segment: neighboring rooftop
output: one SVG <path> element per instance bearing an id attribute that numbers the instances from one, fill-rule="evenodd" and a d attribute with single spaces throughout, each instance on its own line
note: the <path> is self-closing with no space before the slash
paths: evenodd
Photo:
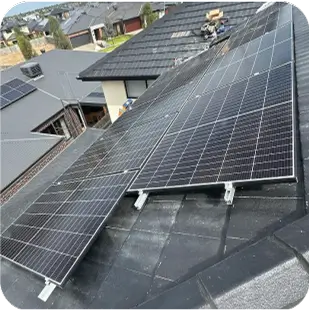
<path id="1" fill-rule="evenodd" d="M 83 83 L 75 78 L 80 70 L 102 56 L 97 53 L 62 50 L 53 50 L 32 59 L 26 63 L 37 62 L 40 64 L 44 76 L 38 79 L 30 79 L 21 72 L 20 64 L 0 72 L 2 84 L 16 78 L 31 84 L 38 89 L 2 109 L 1 110 L 1 157 L 1 190 L 7 187 L 14 180 L 21 175 L 59 142 L 62 137 L 51 136 L 44 134 L 30 133 L 64 108 L 60 100 L 63 99 L 63 105 L 76 104 L 76 100 L 82 100 L 85 96 L 87 103 L 91 103 L 92 98 L 94 104 L 101 104 L 105 103 L 104 97 L 99 83 Z M 101 95 L 97 95 L 101 90 Z"/>
<path id="2" fill-rule="evenodd" d="M 233 26 L 237 25 L 254 14 L 261 5 L 261 3 L 255 2 L 228 3 L 222 2 L 202 2 L 198 3 L 184 3 L 178 6 L 170 13 L 166 15 L 108 55 L 104 58 L 104 62 L 100 60 L 79 74 L 79 77 L 83 80 L 118 80 L 140 78 L 156 78 L 164 71 L 173 67 L 176 58 L 187 58 L 193 56 L 197 53 L 205 50 L 207 46 L 206 42 L 200 35 L 200 28 L 205 19 L 205 15 L 208 10 L 219 8 L 224 12 L 224 16 L 229 17 L 229 25 Z M 176 32 L 188 32 L 188 35 L 181 37 L 171 37 Z M 116 18 L 118 10 L 110 16 Z"/>
<path id="3" fill-rule="evenodd" d="M 81 101 L 84 105 L 91 104 L 97 104 L 100 106 L 102 106 L 104 104 L 106 104 L 106 100 L 103 93 L 102 86 L 100 85 L 93 91 L 83 98 Z"/>
<path id="4" fill-rule="evenodd" d="M 67 12 L 69 12 L 69 9 L 57 7 L 53 9 L 52 9 L 50 13 L 48 14 L 54 16 Z"/>
<path id="5" fill-rule="evenodd" d="M 114 4 L 110 6 L 106 13 L 111 22 L 118 22 L 118 21 L 131 19 L 137 17 L 141 15 L 141 10 L 144 3 L 138 2 L 120 2 Z"/>
<path id="6" fill-rule="evenodd" d="M 2 189 L 6 187 L 20 175 L 36 162 L 45 154 L 58 143 L 61 141 L 61 137 L 32 133 L 1 133 L 1 184 L 0 188 Z"/>
<path id="7" fill-rule="evenodd" d="M 70 17 L 66 20 L 61 23 L 61 26 L 65 34 L 69 35 L 77 32 L 89 29 L 93 24 L 95 17 L 88 14 L 82 9 L 81 9 L 74 11 Z"/>
<path id="8" fill-rule="evenodd" d="M 83 83 L 75 78 L 81 69 L 86 67 L 94 61 L 101 58 L 105 54 L 99 53 L 64 50 L 53 50 L 37 57 L 33 58 L 28 62 L 38 62 L 42 69 L 44 76 L 37 80 L 32 80 L 22 74 L 19 64 L 1 72 L 1 82 L 2 84 L 14 78 L 18 78 L 35 86 L 38 90 L 32 93 L 11 105 L 1 110 L 2 124 L 2 131 L 11 132 L 29 132 L 45 121 L 63 108 L 60 99 L 75 100 L 80 100 L 99 87 L 101 83 Z M 24 118 L 30 113 L 31 117 Z"/>
<path id="9" fill-rule="evenodd" d="M 15 306 L 21 308 L 130 308 L 134 307 L 147 308 L 290 308 L 299 303 L 307 293 L 309 285 L 309 217 L 308 213 L 309 189 L 308 132 L 309 127 L 308 82 L 309 26 L 305 17 L 297 8 L 293 8 L 296 88 L 296 98 L 298 106 L 297 122 L 299 126 L 299 146 L 296 158 L 299 172 L 297 183 L 262 184 L 250 184 L 237 188 L 233 206 L 227 206 L 223 199 L 223 191 L 219 188 L 212 188 L 198 192 L 151 194 L 142 211 L 136 211 L 132 207 L 136 197 L 124 196 L 108 223 L 77 268 L 64 289 L 57 288 L 45 304 L 37 298 L 44 285 L 42 279 L 6 261 L 1 261 L 1 286 L 5 297 Z M 10 225 L 33 202 L 93 143 L 105 135 L 101 131 L 89 129 L 81 136 L 7 203 L 1 207 L 1 232 Z M 155 83 L 164 83 L 168 73 Z M 185 83 L 182 87 L 191 87 Z"/>

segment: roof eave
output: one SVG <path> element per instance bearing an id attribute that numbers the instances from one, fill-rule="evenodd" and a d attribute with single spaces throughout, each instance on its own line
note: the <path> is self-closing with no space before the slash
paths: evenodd
<path id="1" fill-rule="evenodd" d="M 84 76 L 86 77 L 81 76 L 77 76 L 78 81 L 79 80 L 86 81 L 109 81 L 114 80 L 112 81 L 131 80 L 139 80 L 152 79 L 156 79 L 161 75 L 141 75 L 137 76 L 89 76 L 91 77 Z"/>

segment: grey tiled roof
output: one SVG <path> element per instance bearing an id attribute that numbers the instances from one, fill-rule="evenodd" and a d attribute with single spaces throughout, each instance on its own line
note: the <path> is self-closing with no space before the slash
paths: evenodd
<path id="1" fill-rule="evenodd" d="M 126 20 L 134 18 L 140 16 L 140 13 L 143 3 L 139 2 L 120 2 L 115 4 L 115 10 L 111 5 L 110 7 L 106 14 L 112 22 L 116 22 L 122 20 Z"/>
<path id="2" fill-rule="evenodd" d="M 38 22 L 34 27 L 34 30 L 38 32 L 49 31 L 49 20 L 46 18 L 43 19 L 39 21 Z"/>
<path id="3" fill-rule="evenodd" d="M 134 18 L 140 16 L 141 10 L 143 3 L 139 2 L 120 2 L 116 4 L 117 8 L 115 9 L 111 4 L 105 3 L 101 3 L 93 7 L 86 6 L 81 9 L 75 10 L 68 19 L 61 23 L 62 28 L 65 34 L 72 34 L 81 31 L 86 30 L 93 26 L 104 23 L 107 17 L 108 17 L 111 22 L 115 23 L 121 20 L 126 20 Z"/>
<path id="4" fill-rule="evenodd" d="M 61 23 L 61 26 L 65 34 L 71 34 L 85 30 L 88 30 L 92 24 L 95 18 L 95 17 L 88 14 L 83 10 L 77 10 L 66 20 Z"/>
<path id="5" fill-rule="evenodd" d="M 38 23 L 39 22 L 35 20 L 31 20 L 31 22 L 30 20 L 27 26 L 30 32 L 34 31 L 35 29 L 35 27 Z"/>
<path id="6" fill-rule="evenodd" d="M 205 49 L 206 45 L 204 40 L 199 34 L 200 28 L 204 21 L 206 12 L 211 9 L 220 8 L 229 19 L 229 25 L 235 26 L 254 14 L 261 3 L 255 2 L 226 3 L 206 2 L 198 3 L 184 3 L 175 8 L 172 13 L 168 14 L 112 52 L 107 55 L 104 60 L 100 60 L 80 73 L 79 77 L 84 80 L 102 80 L 132 78 L 145 77 L 157 77 L 163 72 L 173 66 L 175 58 L 184 58 L 189 57 Z M 189 36 L 175 38 L 171 38 L 172 34 L 180 31 L 190 31 Z"/>
<path id="7" fill-rule="evenodd" d="M 54 8 L 49 14 L 50 15 L 54 15 L 52 16 L 56 15 L 61 14 L 65 12 L 67 12 L 70 10 L 63 8 L 56 7 L 58 8 Z"/>

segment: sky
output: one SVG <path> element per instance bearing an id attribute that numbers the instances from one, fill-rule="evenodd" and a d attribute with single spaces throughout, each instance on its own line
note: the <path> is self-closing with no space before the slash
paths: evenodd
<path id="1" fill-rule="evenodd" d="M 61 2 L 25 2 L 16 5 L 12 8 L 10 10 L 6 15 L 7 16 L 9 16 L 30 11 L 41 8 L 59 3 Z"/>

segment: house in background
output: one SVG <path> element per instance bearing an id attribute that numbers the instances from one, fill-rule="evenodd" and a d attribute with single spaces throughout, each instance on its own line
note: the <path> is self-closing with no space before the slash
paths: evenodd
<path id="1" fill-rule="evenodd" d="M 183 3 L 169 9 L 169 13 L 126 42 L 108 55 L 80 73 L 78 78 L 84 81 L 98 81 L 102 82 L 102 86 L 105 97 L 112 122 L 118 118 L 119 112 L 123 105 L 129 98 L 135 99 L 142 95 L 151 84 L 156 79 L 164 72 L 175 66 L 179 62 L 181 62 L 207 49 L 207 45 L 205 41 L 199 34 L 200 27 L 204 22 L 206 12 L 213 9 L 219 8 L 224 11 L 225 16 L 229 16 L 229 25 L 235 26 L 243 21 L 253 15 L 260 6 L 260 3 L 246 3 L 246 5 L 235 3 L 218 3 L 202 2 L 198 4 Z M 130 15 L 125 15 L 136 19 L 137 6 L 131 6 Z M 110 17 L 122 16 L 120 5 Z M 122 21 L 123 28 L 128 28 L 128 23 L 127 25 Z M 122 4 L 129 7 L 130 3 Z"/>
<path id="2" fill-rule="evenodd" d="M 12 20 L 8 20 L 1 25 L 1 29 L 0 29 L 3 41 L 4 43 L 5 41 L 5 45 L 10 45 L 15 44 L 17 43 L 16 39 L 16 35 L 13 28 L 17 27 L 24 35 L 28 36 L 32 35 L 27 26 L 27 22 L 23 19 L 19 20 L 15 19 L 10 19 Z"/>
<path id="3" fill-rule="evenodd" d="M 107 3 L 100 3 L 98 4 L 90 4 L 86 5 L 82 8 L 73 11 L 68 19 L 62 22 L 61 26 L 64 32 L 70 40 L 73 47 L 74 48 L 91 43 L 96 43 L 96 41 L 103 39 L 103 31 L 105 20 L 105 16 L 108 5 Z"/>
<path id="4" fill-rule="evenodd" d="M 116 34 L 122 34 L 139 31 L 138 30 L 143 30 L 142 9 L 145 2 L 119 2 L 117 3 L 113 3 L 109 8 L 106 15 L 112 23 L 114 27 Z M 158 17 L 161 18 L 166 13 L 165 6 L 164 2 L 158 2 L 156 3 L 151 3 L 153 11 L 158 13 Z"/>
<path id="5" fill-rule="evenodd" d="M 2 165 L 6 170 L 2 172 L 1 189 L 2 195 L 1 199 L 8 198 L 14 193 L 31 177 L 73 140 L 85 131 L 86 127 L 104 128 L 110 124 L 109 115 L 100 83 L 84 83 L 77 80 L 76 76 L 80 70 L 101 58 L 103 54 L 88 52 L 65 50 L 52 50 L 28 61 L 21 65 L 17 65 L 1 72 L 1 131 L 6 133 L 5 137 L 1 134 L 1 147 L 5 155 L 2 160 Z M 32 68 L 34 62 L 38 64 L 35 69 L 37 77 L 30 77 L 20 70 L 22 65 L 27 64 Z M 22 95 L 19 90 L 20 84 L 25 89 L 31 89 L 31 92 Z"/>
<path id="6" fill-rule="evenodd" d="M 33 13 L 34 14 L 30 14 L 23 17 L 23 19 L 27 22 L 29 22 L 33 20 L 38 20 L 40 19 L 39 14 Z"/>
<path id="7" fill-rule="evenodd" d="M 37 36 L 43 35 L 44 36 L 48 36 L 50 35 L 50 31 L 49 22 L 48 18 L 42 18 L 44 19 L 40 19 L 35 25 L 34 24 L 32 30 L 36 35 Z"/>
<path id="8" fill-rule="evenodd" d="M 68 18 L 70 14 L 69 11 L 69 9 L 65 8 L 55 8 L 47 15 L 52 16 L 53 16 L 60 20 L 64 20 Z"/>

